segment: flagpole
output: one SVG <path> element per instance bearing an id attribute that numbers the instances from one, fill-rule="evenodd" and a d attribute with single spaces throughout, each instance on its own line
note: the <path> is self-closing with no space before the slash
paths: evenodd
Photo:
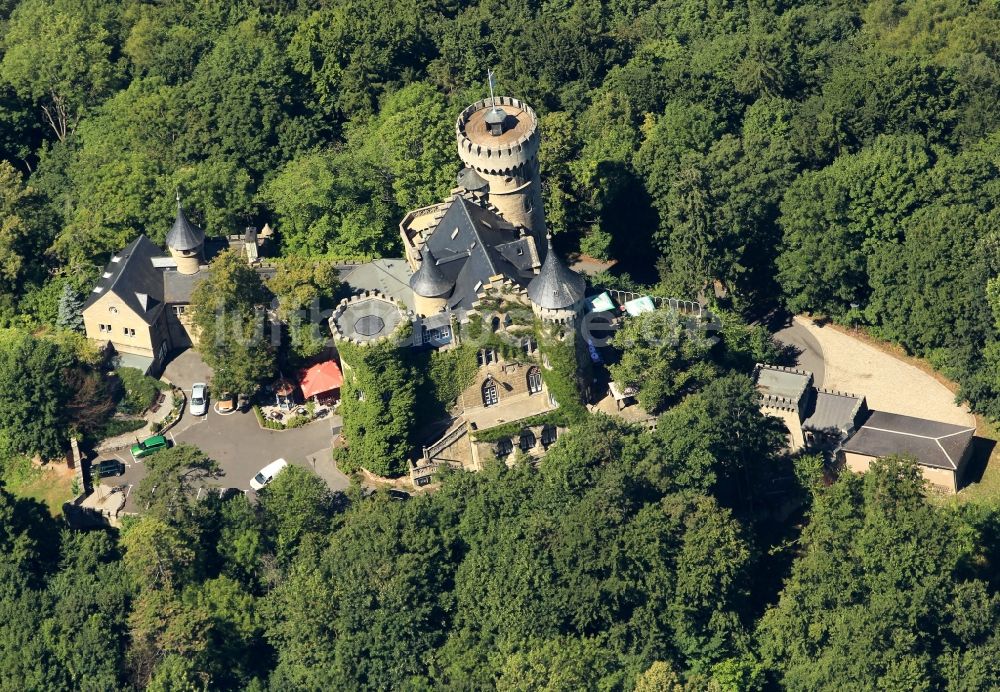
<path id="1" fill-rule="evenodd" d="M 490 89 L 491 101 L 491 108 L 495 108 L 494 83 L 493 75 L 492 70 L 488 68 L 488 84 Z"/>

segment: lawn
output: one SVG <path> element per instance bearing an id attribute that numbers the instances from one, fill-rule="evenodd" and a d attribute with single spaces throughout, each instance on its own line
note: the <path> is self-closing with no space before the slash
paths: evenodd
<path id="1" fill-rule="evenodd" d="M 3 482 L 6 490 L 19 498 L 35 500 L 46 505 L 53 518 L 61 516 L 63 503 L 75 497 L 75 474 L 64 466 L 57 465 L 41 468 L 34 466 L 28 458 L 17 458 L 7 463 L 3 471 Z"/>

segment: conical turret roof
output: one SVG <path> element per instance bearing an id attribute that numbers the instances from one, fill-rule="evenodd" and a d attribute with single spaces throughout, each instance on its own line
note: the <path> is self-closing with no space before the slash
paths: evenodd
<path id="1" fill-rule="evenodd" d="M 167 246 L 171 249 L 182 251 L 195 250 L 203 245 L 205 237 L 203 230 L 190 222 L 184 213 L 181 203 L 179 193 L 177 199 L 177 213 L 175 221 L 166 238 Z"/>
<path id="2" fill-rule="evenodd" d="M 549 235 L 546 257 L 538 275 L 533 278 L 527 288 L 528 298 L 537 306 L 547 309 L 566 309 L 572 307 L 585 295 L 585 281 L 584 277 L 566 267 L 558 257 L 552 245 L 551 235 Z"/>
<path id="3" fill-rule="evenodd" d="M 447 278 L 439 268 L 430 248 L 425 247 L 422 253 L 422 259 L 419 269 L 410 277 L 410 286 L 416 295 L 423 297 L 432 298 L 444 296 L 450 293 L 454 287 L 454 283 Z"/>

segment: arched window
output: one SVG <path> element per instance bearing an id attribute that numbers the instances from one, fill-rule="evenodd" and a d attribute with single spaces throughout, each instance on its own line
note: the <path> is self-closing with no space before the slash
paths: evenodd
<path id="1" fill-rule="evenodd" d="M 497 442 L 495 451 L 498 458 L 502 458 L 510 455 L 513 450 L 513 441 L 509 438 L 503 438 Z"/>
<path id="2" fill-rule="evenodd" d="M 489 378 L 482 386 L 482 397 L 484 405 L 487 407 L 495 405 L 499 402 L 499 394 L 497 385 L 495 381 Z"/>
<path id="3" fill-rule="evenodd" d="M 519 447 L 522 451 L 527 452 L 535 446 L 536 442 L 536 438 L 533 432 L 529 429 L 525 429 L 520 433 L 519 443 Z"/>
<path id="4" fill-rule="evenodd" d="M 534 394 L 542 391 L 542 378 L 540 370 L 537 366 L 532 366 L 527 373 L 527 385 L 529 394 Z"/>
<path id="5" fill-rule="evenodd" d="M 542 445 L 546 448 L 555 442 L 557 438 L 557 430 L 555 426 L 549 425 L 542 428 L 541 437 Z"/>

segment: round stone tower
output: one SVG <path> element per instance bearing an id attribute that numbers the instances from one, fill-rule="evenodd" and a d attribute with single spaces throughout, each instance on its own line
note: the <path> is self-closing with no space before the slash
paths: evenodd
<path id="1" fill-rule="evenodd" d="M 523 226 L 535 237 L 538 248 L 543 248 L 546 234 L 537 156 L 540 140 L 537 116 L 531 107 L 517 99 L 509 97 L 498 97 L 494 99 L 484 99 L 469 106 L 458 116 L 456 128 L 459 155 L 466 166 L 474 170 L 488 184 L 488 201 L 498 209 L 504 218 L 513 224 Z"/>
<path id="2" fill-rule="evenodd" d="M 181 204 L 180 195 L 177 194 L 177 215 L 174 223 L 166 237 L 166 243 L 171 255 L 175 259 L 178 273 L 189 275 L 197 273 L 204 259 L 204 244 L 205 236 L 203 230 L 190 222 L 184 213 Z"/>

